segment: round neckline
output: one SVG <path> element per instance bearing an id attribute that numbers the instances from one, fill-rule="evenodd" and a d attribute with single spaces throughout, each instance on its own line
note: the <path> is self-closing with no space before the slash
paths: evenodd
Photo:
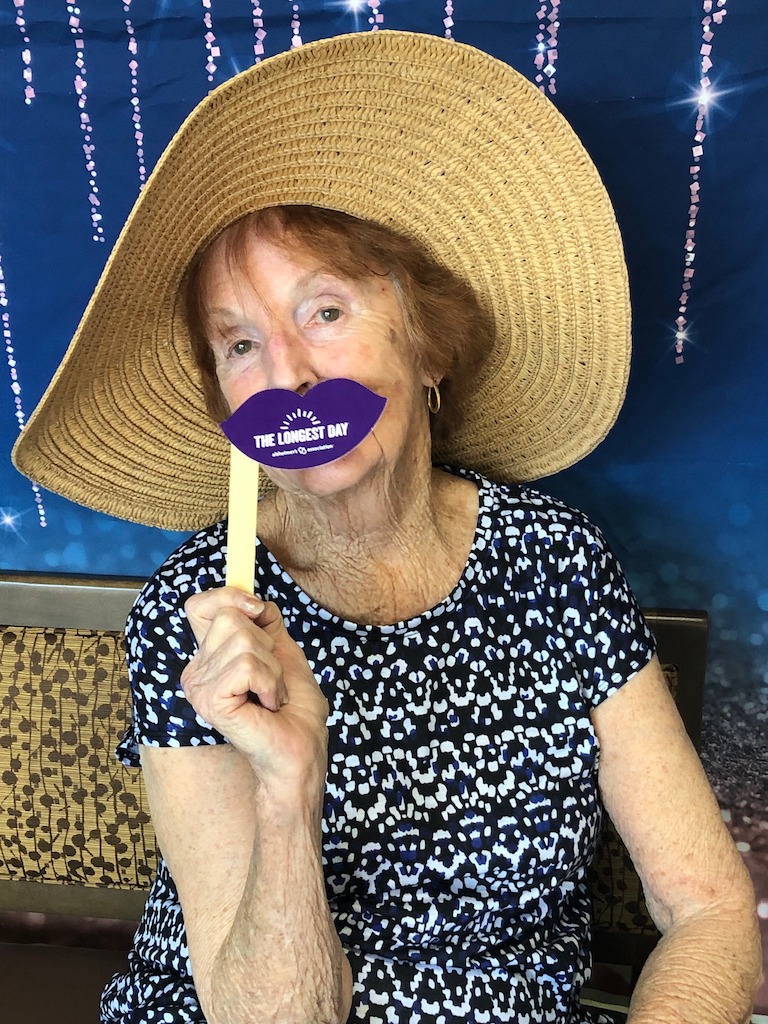
<path id="1" fill-rule="evenodd" d="M 440 467 L 453 474 L 473 481 L 478 489 L 478 507 L 473 540 L 466 563 L 458 580 L 447 596 L 437 604 L 415 616 L 389 624 L 364 624 L 336 615 L 319 604 L 297 584 L 293 578 L 281 565 L 269 549 L 259 539 L 258 548 L 266 556 L 267 572 L 259 572 L 261 581 L 266 584 L 265 595 L 270 599 L 269 591 L 277 592 L 280 597 L 285 597 L 287 606 L 304 617 L 348 633 L 389 636 L 408 632 L 417 628 L 426 620 L 446 614 L 455 608 L 491 546 L 491 526 L 489 515 L 494 506 L 494 493 L 489 481 L 479 473 L 451 467 Z M 284 615 L 288 608 L 280 608 Z"/>

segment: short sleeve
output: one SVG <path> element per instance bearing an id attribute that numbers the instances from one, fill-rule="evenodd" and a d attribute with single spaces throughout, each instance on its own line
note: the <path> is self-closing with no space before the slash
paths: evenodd
<path id="1" fill-rule="evenodd" d="M 585 519 L 576 521 L 561 538 L 558 571 L 563 630 L 580 682 L 582 695 L 589 706 L 594 708 L 628 681 L 648 663 L 655 652 L 655 641 L 619 564 L 599 530 Z"/>
<path id="2" fill-rule="evenodd" d="M 225 738 L 208 723 L 198 716 L 184 694 L 180 683 L 181 673 L 198 648 L 184 610 L 184 602 L 189 595 L 222 583 L 214 567 L 196 569 L 195 560 L 181 567 L 177 556 L 168 561 L 144 587 L 130 613 L 126 627 L 127 664 L 132 696 L 132 721 L 116 750 L 117 758 L 128 766 L 139 766 L 139 746 L 174 747 L 218 744 L 226 742 Z"/>

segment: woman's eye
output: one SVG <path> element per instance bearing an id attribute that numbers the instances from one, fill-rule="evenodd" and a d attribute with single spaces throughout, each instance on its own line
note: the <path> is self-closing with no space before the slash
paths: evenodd
<path id="1" fill-rule="evenodd" d="M 251 352 L 253 345 L 252 341 L 245 339 L 236 342 L 231 346 L 229 352 L 231 356 L 241 356 Z"/>
<path id="2" fill-rule="evenodd" d="M 341 310 L 336 307 L 328 307 L 320 310 L 317 314 L 322 323 L 332 323 L 337 321 L 341 315 Z"/>

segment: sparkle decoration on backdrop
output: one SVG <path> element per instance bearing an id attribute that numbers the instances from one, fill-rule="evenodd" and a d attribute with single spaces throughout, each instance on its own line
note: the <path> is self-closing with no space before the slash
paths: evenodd
<path id="1" fill-rule="evenodd" d="M 368 19 L 372 31 L 376 31 L 383 25 L 384 19 L 383 14 L 379 11 L 381 0 L 368 0 L 368 6 L 372 12 Z"/>
<path id="2" fill-rule="evenodd" d="M 26 545 L 26 541 L 18 527 L 22 516 L 12 508 L 0 508 L 0 528 L 14 533 Z"/>
<path id="3" fill-rule="evenodd" d="M 713 66 L 712 57 L 714 31 L 723 21 L 727 13 L 725 0 L 704 0 L 700 51 L 700 75 L 699 86 L 695 99 L 697 110 L 692 149 L 692 163 L 689 169 L 691 180 L 689 187 L 690 201 L 684 247 L 685 252 L 682 288 L 679 299 L 678 316 L 675 321 L 675 364 L 684 363 L 684 345 L 690 339 L 687 333 L 688 321 L 688 302 L 695 271 L 696 225 L 701 200 L 699 175 L 704 149 L 704 142 L 707 136 L 706 127 L 711 105 L 715 98 L 709 73 Z"/>
<path id="4" fill-rule="evenodd" d="M 74 39 L 76 53 L 74 85 L 78 100 L 78 107 L 80 111 L 80 128 L 83 135 L 83 149 L 90 190 L 88 197 L 90 208 L 90 215 L 93 232 L 92 239 L 97 242 L 104 242 L 103 228 L 101 224 L 100 201 L 98 197 L 97 172 L 94 159 L 95 147 L 92 140 L 93 130 L 87 109 L 87 71 L 85 59 L 85 43 L 81 24 L 80 7 L 67 3 L 69 30 Z"/>
<path id="5" fill-rule="evenodd" d="M 212 23 L 211 0 L 202 0 L 203 14 L 203 19 L 206 32 L 204 37 L 206 44 L 206 48 L 208 55 L 208 59 L 205 66 L 207 73 L 208 81 L 213 83 L 214 75 L 217 69 L 216 59 L 220 57 L 220 49 L 217 42 Z"/>
<path id="6" fill-rule="evenodd" d="M 298 3 L 293 3 L 292 0 L 288 0 L 291 5 L 292 12 L 291 25 L 292 32 L 291 43 L 291 48 L 296 48 L 302 46 L 301 29 L 299 11 L 299 7 Z"/>
<path id="7" fill-rule="evenodd" d="M 365 13 L 365 10 L 368 6 L 368 0 L 331 0 L 330 6 L 341 9 L 346 13 L 352 15 L 354 23 L 354 31 L 360 31 L 359 19 L 361 14 Z"/>
<path id="8" fill-rule="evenodd" d="M 15 22 L 21 34 L 24 47 L 21 53 L 21 57 L 24 68 L 22 73 L 25 84 L 24 93 L 26 105 L 30 105 L 35 96 L 35 91 L 32 82 L 32 74 L 30 40 L 27 34 L 27 29 L 24 10 L 24 0 L 14 0 L 14 5 L 16 9 L 16 15 Z"/>
<path id="9" fill-rule="evenodd" d="M 21 398 L 22 389 L 19 381 L 11 330 L 10 319 L 8 308 L 8 299 L 1 255 L 0 258 L 0 321 L 2 325 L 2 334 L 10 376 L 10 387 L 14 397 L 15 415 L 19 431 L 25 426 L 26 419 Z M 31 486 L 36 504 L 40 527 L 46 527 L 47 523 L 45 510 L 39 486 L 33 482 Z M 17 533 L 16 524 L 19 518 L 11 509 L 2 509 L 2 526 Z"/>
<path id="10" fill-rule="evenodd" d="M 445 18 L 443 19 L 444 31 L 445 38 L 453 39 L 453 34 L 454 20 L 453 18 L 454 8 L 452 0 L 448 0 L 445 4 Z"/>
<path id="11" fill-rule="evenodd" d="M 539 21 L 536 42 L 534 64 L 537 70 L 534 80 L 542 93 L 556 94 L 556 64 L 558 57 L 558 30 L 560 26 L 559 15 L 560 0 L 551 0 L 547 3 L 542 0 L 537 15 Z"/>
<path id="12" fill-rule="evenodd" d="M 263 57 L 264 53 L 264 40 L 266 36 L 263 19 L 263 11 L 260 3 L 254 2 L 252 5 L 252 21 L 255 39 L 254 46 L 254 63 L 259 63 Z"/>
<path id="13" fill-rule="evenodd" d="M 130 56 L 129 67 L 131 78 L 131 98 L 130 102 L 133 108 L 132 118 L 137 155 L 139 182 L 139 192 L 143 189 L 146 180 L 147 172 L 144 159 L 143 136 L 140 102 L 138 92 L 138 46 L 130 16 L 131 0 L 123 0 L 123 7 L 125 15 L 125 25 L 128 36 L 128 49 Z"/>

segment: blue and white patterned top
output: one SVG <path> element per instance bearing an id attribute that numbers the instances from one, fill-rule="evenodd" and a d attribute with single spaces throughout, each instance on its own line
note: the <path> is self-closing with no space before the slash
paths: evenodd
<path id="1" fill-rule="evenodd" d="M 391 626 L 364 626 L 332 616 L 303 593 L 262 546 L 258 553 L 259 592 L 281 608 L 289 632 L 302 647 L 330 705 L 329 763 L 323 822 L 323 860 L 329 902 L 356 981 L 351 1020 L 372 1024 L 500 1024 L 585 1024 L 602 1019 L 579 1007 L 578 994 L 589 968 L 588 937 L 590 913 L 586 876 L 602 823 L 597 781 L 599 750 L 589 712 L 648 663 L 655 645 L 617 563 L 597 530 L 580 513 L 529 488 L 505 487 L 468 473 L 479 485 L 479 513 L 475 540 L 462 577 L 451 594 L 431 611 Z M 138 743 L 169 746 L 225 742 L 215 730 L 197 717 L 178 686 L 179 674 L 196 647 L 182 608 L 188 594 L 224 583 L 225 528 L 218 524 L 191 537 L 156 573 L 135 605 L 127 632 L 135 706 L 133 723 L 118 751 L 125 764 L 138 765 Z M 104 1021 L 203 1021 L 189 972 L 182 917 L 173 881 L 162 861 L 126 972 L 114 978 L 103 999 Z"/>

